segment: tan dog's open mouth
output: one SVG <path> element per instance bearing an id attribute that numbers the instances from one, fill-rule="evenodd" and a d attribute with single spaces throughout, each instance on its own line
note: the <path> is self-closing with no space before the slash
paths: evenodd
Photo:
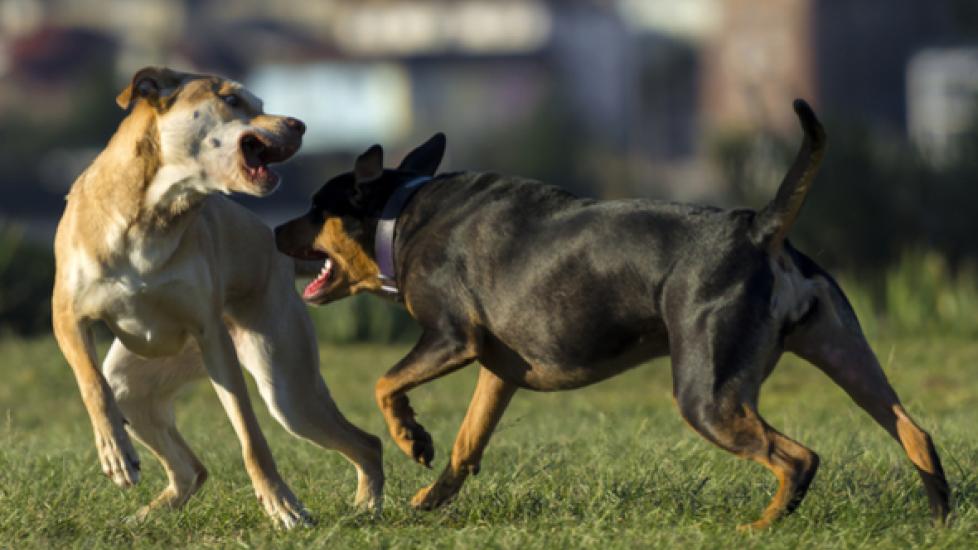
<path id="1" fill-rule="evenodd" d="M 291 157 L 297 150 L 298 146 L 277 145 L 265 139 L 258 134 L 249 132 L 243 135 L 238 142 L 241 155 L 242 170 L 249 181 L 264 188 L 276 186 L 279 180 L 279 175 L 268 167 L 271 164 L 284 161 Z"/>

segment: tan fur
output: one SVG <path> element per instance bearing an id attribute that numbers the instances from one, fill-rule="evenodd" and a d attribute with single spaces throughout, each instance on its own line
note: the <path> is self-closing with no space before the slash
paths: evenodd
<path id="1" fill-rule="evenodd" d="M 379 274 L 379 267 L 376 262 L 366 250 L 365 245 L 350 235 L 344 227 L 341 218 L 333 217 L 326 220 L 315 240 L 316 247 L 327 252 L 334 261 L 338 263 L 340 268 L 336 276 L 333 289 L 326 298 L 330 301 L 338 299 L 364 291 L 376 291 L 380 289 Z"/>
<path id="2" fill-rule="evenodd" d="M 488 369 L 481 367 L 477 386 L 465 417 L 456 438 L 450 459 L 438 480 L 417 492 L 411 500 L 412 506 L 423 509 L 432 509 L 455 497 L 467 477 L 478 473 L 483 452 L 496 426 L 517 389 L 515 385 L 505 382 Z"/>
<path id="3" fill-rule="evenodd" d="M 433 379 L 463 367 L 475 359 L 477 355 L 477 347 L 475 341 L 471 340 L 467 345 L 444 356 L 430 359 L 436 370 L 429 372 L 427 367 L 400 369 L 395 367 L 379 379 L 375 386 L 375 397 L 378 405 L 383 414 L 391 436 L 402 451 L 425 465 L 430 466 L 424 459 L 416 454 L 415 444 L 425 430 L 414 420 L 414 412 L 411 408 L 406 393 L 412 389 Z"/>
<path id="4" fill-rule="evenodd" d="M 729 436 L 733 438 L 743 437 L 748 440 L 761 442 L 761 446 L 737 453 L 743 457 L 754 461 L 768 468 L 775 476 L 778 482 L 778 489 L 759 519 L 751 523 L 740 525 L 737 529 L 744 530 L 764 529 L 790 511 L 793 499 L 800 499 L 799 493 L 802 480 L 807 476 L 813 475 L 819 460 L 816 454 L 806 447 L 782 434 L 765 422 L 753 408 L 744 406 L 744 416 L 736 417 L 724 428 Z M 722 447 L 733 442 L 719 441 Z"/>
<path id="5" fill-rule="evenodd" d="M 173 424 L 172 397 L 185 382 L 208 374 L 240 440 L 244 462 L 260 502 L 276 522 L 288 528 L 306 520 L 306 510 L 280 477 L 249 400 L 241 365 L 250 371 L 272 413 L 289 431 L 327 448 L 340 450 L 358 469 L 357 504 L 378 507 L 383 480 L 379 441 L 348 423 L 336 407 L 321 379 L 313 330 L 304 305 L 294 291 L 294 263 L 276 252 L 271 231 L 247 210 L 218 195 L 237 191 L 261 196 L 271 191 L 274 179 L 255 180 L 245 174 L 238 140 L 250 134 L 290 152 L 297 149 L 301 134 L 294 120 L 262 114 L 261 102 L 238 84 L 221 78 L 149 68 L 137 73 L 117 101 L 133 108 L 101 154 L 73 185 L 55 240 L 57 268 L 53 299 L 54 331 L 60 347 L 73 370 L 92 425 L 103 471 L 122 487 L 139 481 L 138 459 L 122 424 L 125 416 L 132 431 L 163 462 L 170 484 L 138 517 L 143 517 L 156 508 L 181 506 L 205 481 L 207 473 Z M 104 362 L 105 377 L 98 369 L 89 325 L 103 320 L 117 338 Z M 229 106 L 223 97 L 235 93 L 240 105 Z"/>
<path id="6" fill-rule="evenodd" d="M 925 472 L 935 474 L 936 470 L 932 456 L 931 445 L 928 435 L 914 423 L 901 405 L 894 405 L 892 409 L 896 419 L 896 430 L 900 441 L 912 463 Z"/>

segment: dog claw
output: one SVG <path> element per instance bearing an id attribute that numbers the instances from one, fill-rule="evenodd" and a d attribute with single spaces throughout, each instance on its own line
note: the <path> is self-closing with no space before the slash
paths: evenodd
<path id="1" fill-rule="evenodd" d="M 432 438 L 428 432 L 418 423 L 412 421 L 404 425 L 398 430 L 392 430 L 392 434 L 400 449 L 413 460 L 426 467 L 431 468 L 434 459 L 435 451 Z"/>
<path id="2" fill-rule="evenodd" d="M 426 441 L 416 441 L 412 449 L 412 458 L 424 466 L 430 469 L 432 467 L 432 463 L 434 456 L 434 448 L 429 437 Z"/>
<path id="3" fill-rule="evenodd" d="M 140 478 L 140 462 L 129 438 L 124 430 L 111 430 L 107 436 L 102 433 L 96 433 L 96 444 L 103 473 L 108 477 L 118 486 L 122 488 L 128 488 L 138 483 Z"/>
<path id="4" fill-rule="evenodd" d="M 256 490 L 256 495 L 259 502 L 263 507 L 265 511 L 279 527 L 289 530 L 299 526 L 310 526 L 314 524 L 313 520 L 304 506 L 286 486 L 280 484 L 277 488 L 268 488 L 263 491 Z"/>

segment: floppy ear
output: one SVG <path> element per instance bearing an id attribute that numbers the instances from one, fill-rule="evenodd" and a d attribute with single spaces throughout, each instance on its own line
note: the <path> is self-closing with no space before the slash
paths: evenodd
<path id="1" fill-rule="evenodd" d="M 368 149 L 356 159 L 354 169 L 355 182 L 358 184 L 372 181 L 380 177 L 383 171 L 383 148 L 379 145 L 375 144 Z"/>
<path id="2" fill-rule="evenodd" d="M 134 74 L 130 83 L 116 98 L 117 104 L 123 109 L 128 109 L 141 97 L 157 107 L 159 99 L 167 95 L 182 82 L 184 75 L 166 68 L 158 67 L 145 67 Z"/>
<path id="3" fill-rule="evenodd" d="M 401 171 L 406 171 L 429 176 L 434 176 L 443 157 L 446 146 L 446 138 L 444 134 L 440 132 L 433 136 L 423 144 L 416 148 L 407 155 L 398 168 Z"/>

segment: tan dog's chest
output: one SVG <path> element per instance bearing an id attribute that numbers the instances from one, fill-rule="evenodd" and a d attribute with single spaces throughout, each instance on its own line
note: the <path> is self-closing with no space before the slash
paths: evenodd
<path id="1" fill-rule="evenodd" d="M 201 263 L 178 259 L 150 273 L 140 273 L 127 264 L 95 277 L 80 275 L 77 285 L 78 309 L 87 313 L 90 318 L 104 320 L 127 348 L 138 354 L 149 357 L 174 354 L 182 349 L 191 331 L 201 328 L 206 320 L 200 319 L 201 305 L 213 299 L 213 290 L 209 274 Z"/>

